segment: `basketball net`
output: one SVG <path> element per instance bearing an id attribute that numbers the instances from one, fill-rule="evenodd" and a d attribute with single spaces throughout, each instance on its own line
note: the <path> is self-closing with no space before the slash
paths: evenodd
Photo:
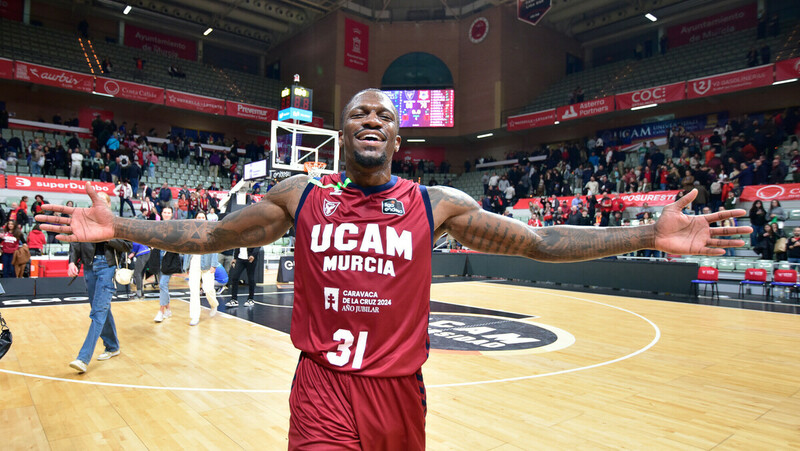
<path id="1" fill-rule="evenodd" d="M 326 166 L 325 162 L 312 161 L 308 161 L 303 164 L 305 171 L 313 178 L 317 178 L 322 176 L 322 170 L 324 170 Z"/>

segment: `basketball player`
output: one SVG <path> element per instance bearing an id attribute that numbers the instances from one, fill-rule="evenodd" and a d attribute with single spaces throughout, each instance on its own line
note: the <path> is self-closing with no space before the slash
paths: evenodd
<path id="1" fill-rule="evenodd" d="M 390 175 L 391 159 L 400 146 L 398 113 L 390 100 L 381 90 L 370 89 L 357 93 L 344 108 L 339 139 L 345 154 L 346 172 L 314 179 L 302 174 L 282 181 L 265 195 L 264 200 L 226 216 L 222 221 L 137 221 L 115 217 L 100 206 L 90 185 L 86 191 L 95 203 L 89 210 L 52 205 L 44 207 L 71 217 L 36 216 L 46 230 L 58 231 L 64 241 L 98 241 L 117 237 L 180 253 L 205 253 L 232 248 L 266 245 L 280 238 L 293 224 L 296 228 L 295 295 L 290 338 L 301 353 L 290 397 L 289 448 L 384 449 L 411 450 L 424 449 L 426 401 L 421 368 L 428 355 L 428 324 L 432 242 L 446 232 L 471 249 L 487 253 L 519 255 L 543 261 L 558 262 L 589 260 L 648 248 L 676 254 L 722 255 L 725 247 L 743 246 L 742 240 L 722 240 L 722 236 L 750 233 L 750 227 L 709 228 L 709 223 L 746 213 L 740 209 L 703 216 L 684 216 L 680 210 L 696 197 L 696 191 L 665 208 L 659 222 L 650 226 L 605 228 L 567 227 L 530 228 L 521 222 L 484 211 L 469 195 L 449 187 L 427 187 Z"/>

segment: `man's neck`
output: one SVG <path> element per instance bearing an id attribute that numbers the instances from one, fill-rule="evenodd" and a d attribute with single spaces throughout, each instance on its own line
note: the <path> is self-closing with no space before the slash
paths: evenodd
<path id="1" fill-rule="evenodd" d="M 379 186 L 388 183 L 391 179 L 391 171 L 389 167 L 384 167 L 373 170 L 355 169 L 347 169 L 345 176 L 358 186 L 364 187 Z"/>

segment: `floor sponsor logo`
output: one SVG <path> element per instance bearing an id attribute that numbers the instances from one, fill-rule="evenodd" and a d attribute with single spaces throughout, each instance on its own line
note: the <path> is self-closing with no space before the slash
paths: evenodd
<path id="1" fill-rule="evenodd" d="M 431 313 L 428 330 L 432 348 L 440 350 L 474 352 L 506 351 L 549 352 L 565 348 L 574 343 L 574 337 L 567 332 L 551 326 L 533 322 L 528 319 L 514 319 L 491 315 L 479 314 Z"/>

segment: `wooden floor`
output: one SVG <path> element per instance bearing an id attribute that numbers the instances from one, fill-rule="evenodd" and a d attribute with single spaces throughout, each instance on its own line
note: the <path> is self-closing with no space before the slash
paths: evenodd
<path id="1" fill-rule="evenodd" d="M 488 352 L 483 354 L 434 351 L 423 369 L 428 390 L 427 447 L 434 450 L 623 449 L 800 449 L 800 316 L 475 282 L 434 284 L 431 295 L 435 300 L 532 315 L 535 322 L 565 330 L 576 339 L 573 345 L 553 352 Z M 92 361 L 86 374 L 78 375 L 66 365 L 76 356 L 88 328 L 88 304 L 2 309 L 15 337 L 13 348 L 0 363 L 0 434 L 4 449 L 285 449 L 288 423 L 288 391 L 297 356 L 286 335 L 224 314 L 210 320 L 205 313 L 198 327 L 188 327 L 188 304 L 173 302 L 174 317 L 158 325 L 152 321 L 158 301 L 113 303 L 123 354 L 105 362 Z"/>

